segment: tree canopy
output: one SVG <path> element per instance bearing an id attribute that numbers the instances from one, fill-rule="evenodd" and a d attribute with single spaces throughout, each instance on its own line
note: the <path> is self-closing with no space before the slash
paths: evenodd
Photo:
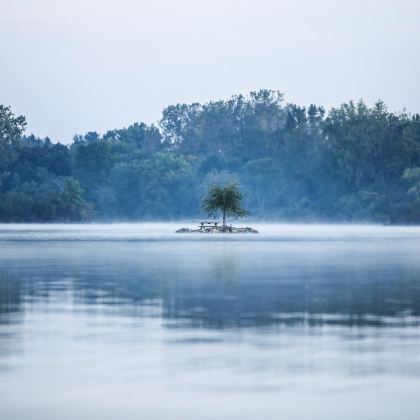
<path id="1" fill-rule="evenodd" d="M 25 117 L 13 115 L 9 107 L 0 106 L 0 221 L 104 220 L 130 220 L 175 219 L 200 216 L 202 198 L 211 185 L 240 185 L 244 205 L 255 218 L 274 220 L 325 221 L 364 221 L 384 223 L 420 223 L 420 114 L 390 112 L 381 100 L 370 107 L 363 101 L 346 103 L 327 111 L 321 106 L 313 104 L 305 107 L 285 102 L 282 94 L 275 91 L 263 90 L 222 100 L 200 103 L 171 105 L 164 109 L 159 125 L 148 125 L 140 122 L 102 134 L 91 132 L 76 136 L 69 146 L 55 141 L 24 135 Z"/>
<path id="2" fill-rule="evenodd" d="M 202 207 L 208 216 L 217 218 L 220 213 L 222 216 L 222 221 L 224 227 L 226 224 L 226 219 L 228 216 L 239 217 L 243 217 L 249 213 L 242 206 L 242 196 L 236 184 L 229 184 L 224 186 L 214 185 L 212 186 L 203 201 Z"/>

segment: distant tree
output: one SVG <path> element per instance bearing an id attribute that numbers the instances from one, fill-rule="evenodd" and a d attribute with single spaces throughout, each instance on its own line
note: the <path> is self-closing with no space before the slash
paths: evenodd
<path id="1" fill-rule="evenodd" d="M 16 117 L 11 111 L 9 107 L 0 104 L 0 187 L 2 182 L 2 179 L 10 164 L 13 162 L 16 157 L 16 153 L 15 148 L 19 139 L 26 127 L 26 119 L 22 116 Z"/>
<path id="2" fill-rule="evenodd" d="M 0 105 L 0 221 L 47 221 L 82 220 L 91 215 L 98 218 L 131 220 L 142 219 L 186 218 L 198 215 L 202 196 L 214 185 L 222 185 L 207 197 L 208 214 L 223 214 L 223 205 L 217 204 L 217 193 L 232 184 L 240 185 L 246 207 L 254 214 L 283 220 L 374 221 L 385 223 L 420 223 L 420 114 L 390 112 L 380 100 L 371 107 L 362 101 L 345 103 L 328 111 L 315 105 L 305 107 L 285 102 L 281 93 L 269 89 L 206 103 L 180 104 L 167 107 L 158 126 L 136 123 L 124 128 L 111 130 L 104 134 L 93 132 L 75 136 L 71 145 L 59 144 L 49 139 L 23 135 L 25 119 L 12 113 L 9 107 Z M 225 210 L 223 224 L 229 215 L 242 216 L 241 211 L 231 213 Z"/>
<path id="3" fill-rule="evenodd" d="M 82 191 L 78 181 L 71 178 L 66 178 L 64 181 L 63 190 L 60 196 L 60 215 L 63 220 L 70 221 L 80 221 L 89 219 L 90 215 L 90 211 L 89 207 L 85 201 L 82 196 Z"/>
<path id="4" fill-rule="evenodd" d="M 15 115 L 11 112 L 10 107 L 0 105 L 0 144 L 1 150 L 16 143 L 19 138 L 25 129 L 26 125 L 26 119 L 22 116 L 15 117 Z"/>
<path id="5" fill-rule="evenodd" d="M 242 217 L 248 214 L 248 211 L 242 207 L 242 196 L 236 184 L 229 184 L 224 186 L 219 186 L 215 185 L 211 187 L 207 195 L 203 201 L 203 210 L 209 215 L 207 216 L 216 217 L 221 213 L 223 220 L 223 226 L 226 226 L 226 216 Z"/>
<path id="6" fill-rule="evenodd" d="M 420 167 L 416 167 L 412 168 L 406 168 L 402 177 L 410 183 L 410 187 L 408 191 L 407 192 L 408 194 L 412 194 L 419 203 L 420 201 Z"/>

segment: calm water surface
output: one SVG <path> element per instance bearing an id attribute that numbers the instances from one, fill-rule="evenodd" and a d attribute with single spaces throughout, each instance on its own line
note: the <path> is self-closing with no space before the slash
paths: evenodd
<path id="1" fill-rule="evenodd" d="M 200 235 L 171 233 L 183 224 L 111 225 L 0 225 L 0 418 L 6 420 L 160 419 L 165 420 L 231 419 L 392 420 L 418 420 L 420 409 L 420 227 L 259 225 L 260 235 Z"/>

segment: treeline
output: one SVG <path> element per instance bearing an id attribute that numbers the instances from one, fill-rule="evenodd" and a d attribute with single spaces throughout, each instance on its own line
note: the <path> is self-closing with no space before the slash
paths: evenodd
<path id="1" fill-rule="evenodd" d="M 158 126 L 136 123 L 126 128 L 109 131 L 103 135 L 93 132 L 75 136 L 71 146 L 24 135 L 25 119 L 14 115 L 8 107 L 0 106 L 0 221 L 18 221 L 150 220 L 194 217 L 200 215 L 200 202 L 210 184 L 239 183 L 245 199 L 245 205 L 256 218 L 277 220 L 320 221 L 370 221 L 384 223 L 420 223 L 420 115 L 389 112 L 382 101 L 369 108 L 363 101 L 347 103 L 328 112 L 317 106 L 303 107 L 286 103 L 279 92 L 263 90 L 244 96 L 235 96 L 228 100 L 198 104 L 169 106 L 164 110 Z"/>

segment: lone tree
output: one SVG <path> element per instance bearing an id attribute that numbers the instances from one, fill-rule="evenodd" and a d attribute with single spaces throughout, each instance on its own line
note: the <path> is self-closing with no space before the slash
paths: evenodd
<path id="1" fill-rule="evenodd" d="M 222 186 L 212 185 L 202 204 L 202 209 L 207 213 L 209 217 L 213 217 L 216 218 L 221 212 L 223 219 L 223 226 L 226 226 L 226 216 L 234 216 L 235 218 L 242 217 L 250 213 L 242 207 L 242 196 L 236 184 L 227 184 L 229 185 Z"/>

